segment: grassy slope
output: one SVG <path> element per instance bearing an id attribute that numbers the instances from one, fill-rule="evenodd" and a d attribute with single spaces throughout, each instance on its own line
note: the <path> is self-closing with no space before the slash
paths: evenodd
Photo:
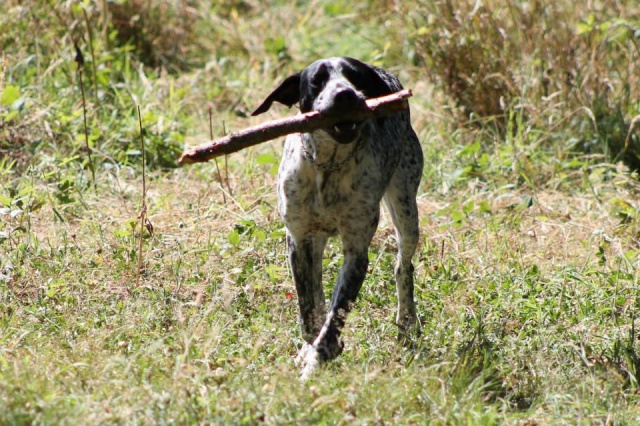
<path id="1" fill-rule="evenodd" d="M 554 155 L 534 143 L 539 135 L 525 131 L 499 143 L 471 143 L 442 112 L 441 93 L 426 84 L 417 70 L 400 64 L 411 53 L 402 30 L 372 24 L 383 13 L 374 6 L 337 7 L 326 1 L 292 10 L 285 4 L 226 19 L 212 14 L 208 43 L 225 47 L 195 71 L 172 76 L 153 72 L 117 53 L 98 52 L 99 71 L 107 81 L 119 81 L 99 102 L 89 93 L 89 117 L 98 159 L 97 189 L 93 191 L 82 147 L 82 113 L 71 44 L 63 26 L 35 7 L 28 11 L 11 4 L 2 6 L 5 54 L 3 87 L 18 86 L 25 104 L 18 116 L 2 126 L 0 249 L 0 422 L 17 424 L 176 423 L 293 423 L 474 424 L 635 424 L 640 417 L 637 392 L 638 345 L 635 327 L 638 281 L 638 183 L 624 169 L 589 158 Z M 395 241 L 386 216 L 372 246 L 370 274 L 346 329 L 346 352 L 306 384 L 298 383 L 292 359 L 301 343 L 283 239 L 283 228 L 275 210 L 274 174 L 281 143 L 275 142 L 229 157 L 230 193 L 215 181 L 216 167 L 211 164 L 161 171 L 162 150 L 183 139 L 192 144 L 208 136 L 207 106 L 213 108 L 216 130 L 245 127 L 251 121 L 242 116 L 285 74 L 317 57 L 348 54 L 392 68 L 414 92 L 413 119 L 428 160 L 420 196 L 423 242 L 416 260 L 418 308 L 424 332 L 410 351 L 395 345 L 393 270 Z M 137 146 L 136 104 L 142 107 L 152 168 L 147 203 L 154 233 L 145 233 L 143 284 L 135 287 L 141 183 Z M 341 260 L 339 243 L 332 241 L 324 258 L 328 292 Z M 278 36 L 282 34 L 292 63 L 278 67 Z M 29 29 L 37 35 L 35 44 L 18 35 Z M 111 159 L 128 166 L 111 167 Z M 211 12 L 200 4 L 199 14 Z"/>

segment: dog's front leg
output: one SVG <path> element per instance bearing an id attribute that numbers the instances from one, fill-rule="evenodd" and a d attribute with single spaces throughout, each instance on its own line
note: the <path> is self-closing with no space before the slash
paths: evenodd
<path id="1" fill-rule="evenodd" d="M 368 264 L 368 248 L 373 232 L 371 232 L 371 237 L 358 240 L 350 241 L 343 238 L 344 250 L 344 259 L 331 300 L 331 305 L 323 326 L 313 344 L 304 348 L 299 357 L 302 365 L 302 379 L 308 378 L 315 370 L 319 364 L 335 358 L 342 352 L 343 346 L 340 336 L 348 315 L 356 299 L 366 275 Z"/>
<path id="2" fill-rule="evenodd" d="M 322 257 L 327 238 L 320 236 L 312 236 L 296 239 L 291 233 L 287 233 L 287 242 L 291 266 L 298 299 L 300 324 L 303 339 L 309 344 L 313 343 L 323 324 L 325 313 L 325 303 L 322 282 Z"/>

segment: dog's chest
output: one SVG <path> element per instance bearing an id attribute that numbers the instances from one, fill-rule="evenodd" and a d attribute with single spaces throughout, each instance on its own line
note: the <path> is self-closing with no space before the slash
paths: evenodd
<path id="1" fill-rule="evenodd" d="M 333 215 L 340 216 L 345 208 L 349 208 L 354 199 L 357 195 L 353 185 L 353 170 L 343 170 L 339 171 L 315 171 L 315 173 L 311 173 L 313 181 L 308 194 L 309 199 L 312 200 L 311 209 L 311 213 L 321 217 L 325 217 Z"/>
<path id="2" fill-rule="evenodd" d="M 338 170 L 322 170 L 310 163 L 299 150 L 299 144 L 291 143 L 285 149 L 285 156 L 279 171 L 278 200 L 280 212 L 289 227 L 297 227 L 306 232 L 318 232 L 330 235 L 336 234 L 340 224 L 358 217 L 358 212 L 368 204 L 372 194 L 366 191 L 367 184 L 363 186 L 361 164 L 348 164 Z"/>
<path id="3" fill-rule="evenodd" d="M 281 211 L 288 224 L 299 224 L 310 230 L 321 231 L 331 235 L 337 232 L 338 225 L 349 212 L 353 212 L 354 205 L 360 197 L 353 187 L 353 171 L 318 171 L 306 166 L 304 171 L 298 170 L 297 174 L 289 179 L 283 179 L 280 201 Z"/>

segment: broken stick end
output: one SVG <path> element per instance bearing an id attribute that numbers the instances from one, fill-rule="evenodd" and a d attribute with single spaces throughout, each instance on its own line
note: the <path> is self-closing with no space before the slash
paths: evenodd
<path id="1" fill-rule="evenodd" d="M 186 165 L 195 163 L 196 161 L 193 160 L 192 154 L 190 151 L 182 154 L 180 158 L 178 160 L 178 164 L 182 165 Z"/>

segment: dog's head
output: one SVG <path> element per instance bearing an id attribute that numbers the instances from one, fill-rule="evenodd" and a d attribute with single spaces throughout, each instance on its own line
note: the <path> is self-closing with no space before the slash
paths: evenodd
<path id="1" fill-rule="evenodd" d="M 344 144 L 353 142 L 360 134 L 364 122 L 349 121 L 349 112 L 363 107 L 365 100 L 389 94 L 394 91 L 389 86 L 381 77 L 376 69 L 358 60 L 346 57 L 317 60 L 300 72 L 287 77 L 276 89 L 272 91 L 257 109 L 252 114 L 253 116 L 266 112 L 275 101 L 290 107 L 297 103 L 302 113 L 317 111 L 329 115 L 344 116 L 345 120 L 325 130 L 336 142 Z"/>

